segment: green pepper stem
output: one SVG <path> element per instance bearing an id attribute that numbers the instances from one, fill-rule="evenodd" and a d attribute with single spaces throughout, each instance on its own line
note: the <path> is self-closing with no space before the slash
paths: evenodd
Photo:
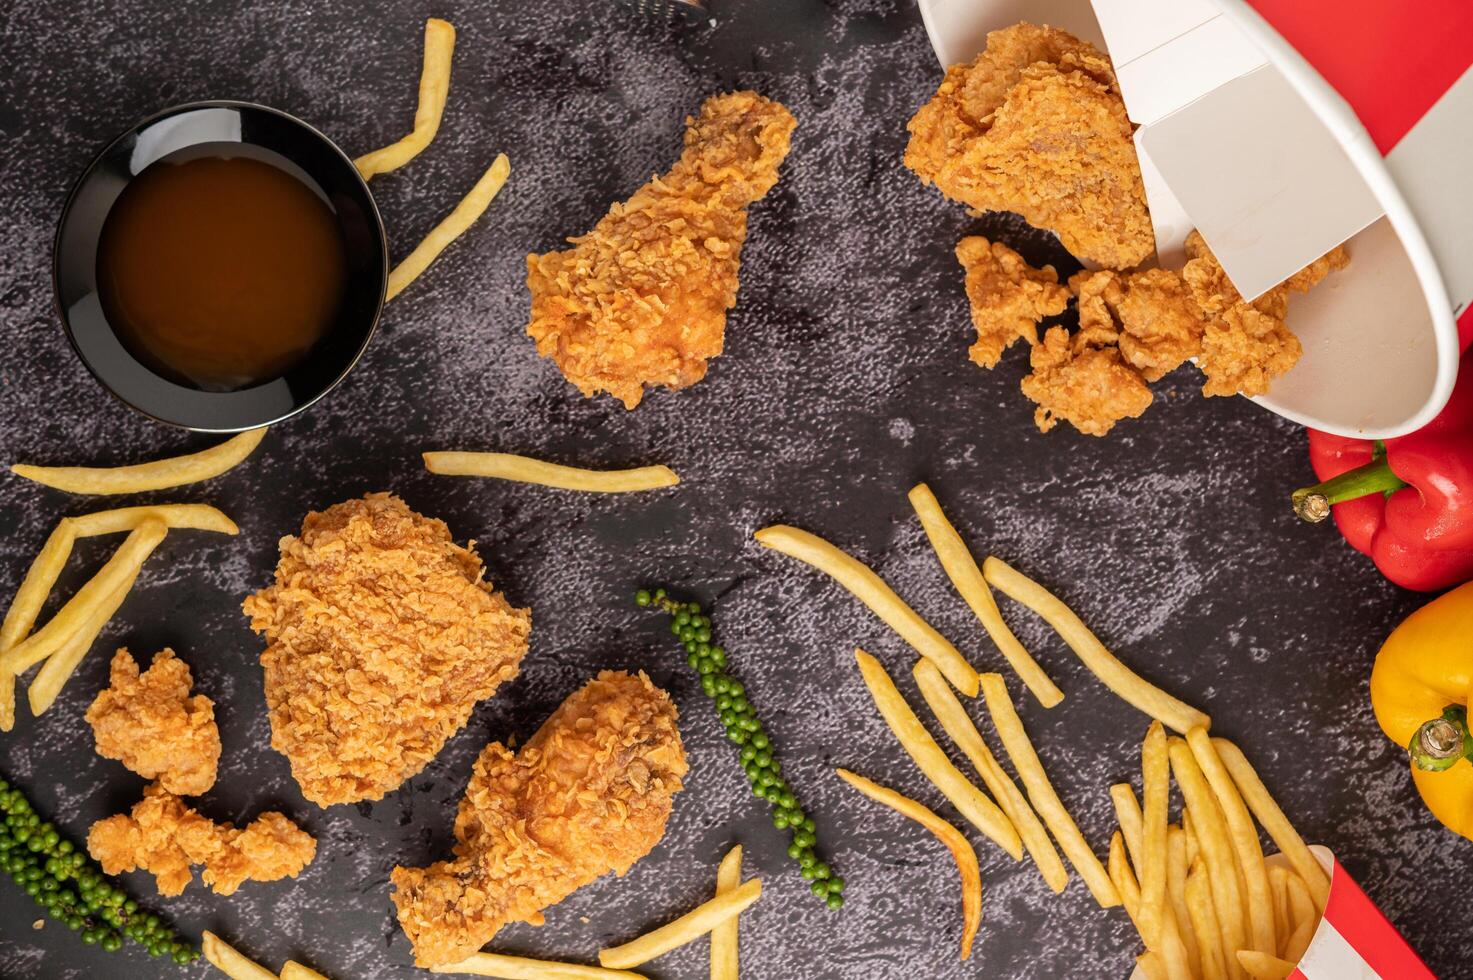
<path id="1" fill-rule="evenodd" d="M 1444 771 L 1463 758 L 1473 759 L 1473 736 L 1468 731 L 1466 707 L 1450 706 L 1445 708 L 1440 717 L 1425 722 L 1414 734 L 1408 746 L 1411 763 L 1414 767 L 1426 771 Z"/>
<path id="2" fill-rule="evenodd" d="M 1408 485 L 1391 471 L 1384 456 L 1356 468 L 1345 472 L 1315 485 L 1298 489 L 1292 495 L 1291 500 L 1296 516 L 1307 523 L 1319 523 L 1329 516 L 1331 506 L 1375 493 L 1389 493 Z"/>

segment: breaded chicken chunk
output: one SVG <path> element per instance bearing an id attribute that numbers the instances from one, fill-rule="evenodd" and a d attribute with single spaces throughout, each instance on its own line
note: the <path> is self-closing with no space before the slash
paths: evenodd
<path id="1" fill-rule="evenodd" d="M 736 303 L 741 248 L 747 232 L 747 206 L 765 196 L 775 183 L 797 122 L 785 107 L 750 91 L 739 91 L 706 99 L 698 117 L 688 118 L 684 153 L 670 171 L 644 185 L 626 202 L 614 205 L 589 234 L 570 239 L 571 249 L 527 256 L 528 283 L 532 304 L 528 329 L 540 355 L 550 358 L 586 397 L 606 390 L 632 410 L 642 400 L 645 384 L 680 389 L 704 378 L 708 360 L 723 351 L 726 312 Z"/>
<path id="2" fill-rule="evenodd" d="M 1133 273 L 1081 272 L 1072 277 L 1069 284 L 1078 299 L 1080 333 L 1088 344 L 1097 331 L 1103 339 L 1093 343 L 1096 347 L 1117 343 L 1125 362 L 1139 371 L 1147 382 L 1155 382 L 1201 352 L 1205 320 L 1186 282 L 1176 273 L 1160 268 Z"/>
<path id="3" fill-rule="evenodd" d="M 154 875 L 160 895 L 178 896 L 192 880 L 192 865 L 204 865 L 203 882 L 218 894 L 231 895 L 246 881 L 271 881 L 295 876 L 315 857 L 316 840 L 279 812 L 265 812 L 243 830 L 226 823 L 220 825 L 195 811 L 155 782 L 145 789 L 143 799 L 127 814 L 114 815 L 92 825 L 87 841 L 88 854 L 110 875 L 142 868 Z"/>
<path id="4" fill-rule="evenodd" d="M 399 867 L 391 873 L 399 922 L 412 942 L 417 965 L 432 966 L 460 961 L 484 946 L 509 922 L 542 923 L 541 911 L 609 872 L 621 876 L 660 841 L 676 794 L 688 769 L 671 700 L 642 673 L 603 672 L 566 700 L 516 754 L 496 742 L 487 746 L 478 760 L 456 818 L 454 858 L 423 868 Z"/>
<path id="5" fill-rule="evenodd" d="M 528 646 L 530 611 L 515 608 L 483 578 L 482 562 L 472 550 L 455 545 L 445 523 L 415 513 L 398 497 L 377 492 L 306 516 L 300 536 L 283 538 L 274 584 L 246 599 L 243 608 L 269 644 L 261 656 L 274 747 L 285 754 L 305 797 L 321 805 L 379 799 L 422 769 L 468 719 L 474 706 L 515 675 Z"/>
<path id="6" fill-rule="evenodd" d="M 1154 397 L 1140 374 L 1123 361 L 1118 347 L 1111 345 L 1096 346 L 1077 335 L 1071 337 L 1063 327 L 1051 327 L 1042 342 L 1033 348 L 1030 357 L 1032 372 L 1021 381 L 1022 393 L 1037 404 L 1034 420 L 1041 432 L 1048 432 L 1062 418 L 1084 434 L 1103 436 L 1121 419 L 1139 417 L 1150 405 Z M 1088 336 L 1095 341 L 1105 341 L 1104 329 L 1096 329 Z"/>
<path id="7" fill-rule="evenodd" d="M 943 195 L 980 211 L 1009 211 L 1019 214 L 1033 226 L 1054 232 L 1073 255 L 1111 269 L 1133 268 L 1154 253 L 1154 238 L 1130 125 L 1109 59 L 1091 45 L 1057 29 L 1022 23 L 989 34 L 986 48 L 972 63 L 949 67 L 936 95 L 909 120 L 910 139 L 903 162 L 927 184 L 934 184 Z"/>
<path id="8" fill-rule="evenodd" d="M 150 667 L 140 674 L 138 665 L 126 649 L 119 649 L 111 663 L 111 685 L 97 696 L 84 717 L 93 729 L 97 753 L 105 758 L 118 760 L 135 773 L 160 783 L 166 791 L 180 795 L 201 795 L 215 784 L 221 743 L 211 700 L 203 695 L 188 696 L 192 685 L 191 669 L 168 648 L 156 654 Z"/>
<path id="9" fill-rule="evenodd" d="M 985 368 L 994 367 L 1007 347 L 1019 339 L 1027 340 L 1030 345 L 1037 343 L 1037 323 L 1045 317 L 1063 313 L 1069 299 L 1069 290 L 1062 286 L 1053 267 L 1033 268 L 1013 249 L 980 236 L 969 236 L 959 241 L 955 255 L 965 271 L 965 287 L 977 336 L 969 352 L 970 360 Z"/>

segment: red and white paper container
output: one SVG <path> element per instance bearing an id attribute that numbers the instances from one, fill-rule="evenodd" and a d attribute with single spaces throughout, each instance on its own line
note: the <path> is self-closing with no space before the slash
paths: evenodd
<path id="1" fill-rule="evenodd" d="M 1291 980 L 1436 980 L 1434 975 L 1335 858 L 1329 848 L 1312 844 L 1311 850 L 1330 875 L 1331 884 L 1325 913 L 1306 951 L 1290 976 Z M 1281 855 L 1271 855 L 1265 859 L 1268 864 L 1288 863 Z M 1137 968 L 1128 980 L 1145 980 L 1144 974 Z"/>
<path id="2" fill-rule="evenodd" d="M 1186 233 L 1198 228 L 1242 294 L 1255 297 L 1342 242 L 1352 254 L 1352 268 L 1290 302 L 1290 324 L 1304 345 L 1304 356 L 1258 403 L 1297 422 L 1344 436 L 1390 439 L 1428 423 L 1445 404 L 1457 375 L 1460 353 L 1473 331 L 1473 199 L 1467 189 L 1473 153 L 1473 0 L 1423 0 L 1417 4 L 1374 0 L 918 0 L 934 48 L 943 65 L 969 61 L 982 49 L 986 33 L 1022 20 L 1057 26 L 1105 47 L 1114 62 L 1135 138 L 1162 264 L 1177 267 Z"/>

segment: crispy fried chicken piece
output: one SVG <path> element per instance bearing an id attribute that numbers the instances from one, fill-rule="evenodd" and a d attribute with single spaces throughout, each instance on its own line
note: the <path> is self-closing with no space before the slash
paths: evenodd
<path id="1" fill-rule="evenodd" d="M 514 608 L 484 579 L 481 561 L 472 550 L 455 545 L 445 523 L 416 514 L 398 497 L 379 492 L 307 515 L 300 536 L 283 538 L 274 584 L 244 601 L 253 629 L 264 634 L 269 645 L 262 655 L 273 747 L 287 756 L 304 796 L 320 805 L 379 799 L 421 770 L 468 719 L 474 706 L 515 675 L 528 646 L 530 611 Z"/>
<path id="2" fill-rule="evenodd" d="M 1037 343 L 1037 323 L 1045 317 L 1062 313 L 1068 304 L 1069 290 L 1059 284 L 1054 267 L 1033 268 L 1015 251 L 1000 243 L 991 243 L 982 236 L 969 236 L 960 241 L 956 249 L 956 257 L 965 270 L 965 287 L 978 337 L 969 352 L 970 360 L 989 370 L 996 365 L 1004 350 L 1018 339 L 1026 339 L 1030 345 Z"/>
<path id="3" fill-rule="evenodd" d="M 927 184 L 934 184 L 943 195 L 975 209 L 1016 212 L 1034 226 L 1054 232 L 1071 254 L 1109 268 L 1127 269 L 1140 263 L 1154 252 L 1154 238 L 1129 122 L 1108 57 L 1090 45 L 1060 30 L 1023 23 L 988 34 L 987 47 L 972 64 L 951 66 L 935 95 L 909 122 L 910 139 L 903 162 Z"/>
<path id="4" fill-rule="evenodd" d="M 542 923 L 541 911 L 611 871 L 621 876 L 659 842 L 687 767 L 672 701 L 642 673 L 603 672 L 566 700 L 516 755 L 498 743 L 489 744 L 478 759 L 456 819 L 454 859 L 422 868 L 398 867 L 391 873 L 399 921 L 412 943 L 417 964 L 428 967 L 458 961 L 477 951 L 510 922 Z"/>
<path id="5" fill-rule="evenodd" d="M 1205 324 L 1203 315 L 1185 281 L 1176 273 L 1161 268 L 1126 274 L 1105 271 L 1077 273 L 1068 283 L 1078 298 L 1081 336 L 1095 347 L 1117 342 L 1125 362 L 1139 371 L 1147 382 L 1155 382 L 1200 352 Z M 1092 340 L 1097 331 L 1102 339 Z"/>
<path id="6" fill-rule="evenodd" d="M 244 881 L 271 881 L 296 876 L 315 856 L 316 840 L 279 812 L 265 812 L 243 830 L 226 823 L 218 824 L 192 809 L 156 782 L 146 787 L 143 799 L 127 814 L 118 814 L 94 823 L 87 838 L 88 852 L 109 875 L 140 868 L 153 874 L 161 896 L 178 896 L 193 879 L 191 865 L 204 865 L 203 881 L 220 895 L 232 895 Z"/>
<path id="7" fill-rule="evenodd" d="M 797 122 L 785 107 L 747 90 L 706 99 L 697 118 L 687 118 L 684 154 L 666 175 L 653 178 L 626 202 L 614 205 L 589 234 L 570 239 L 571 249 L 527 256 L 528 285 L 533 303 L 528 329 L 540 355 L 550 358 L 586 397 L 605 390 L 632 409 L 640 403 L 646 384 L 679 389 L 699 381 L 707 372 L 707 361 L 723 350 L 726 311 L 736 304 L 741 247 L 746 234 L 747 206 L 765 196 L 775 183 Z"/>
<path id="8" fill-rule="evenodd" d="M 1349 254 L 1341 244 L 1290 277 L 1285 283 L 1292 291 L 1307 292 L 1332 272 L 1342 270 L 1349 265 Z"/>
<path id="9" fill-rule="evenodd" d="M 111 663 L 111 686 L 99 693 L 84 717 L 92 727 L 99 756 L 121 761 L 127 768 L 148 779 L 157 780 L 168 792 L 181 795 L 201 795 L 215 784 L 221 743 L 211 700 L 203 695 L 189 696 L 192 683 L 190 668 L 168 648 L 156 654 L 150 667 L 140 674 L 138 665 L 126 649 L 119 649 Z"/>
<path id="10" fill-rule="evenodd" d="M 1105 435 L 1119 419 L 1139 417 L 1150 405 L 1154 397 L 1140 374 L 1123 361 L 1118 347 L 1098 345 L 1108 331 L 1098 326 L 1088 334 L 1071 336 L 1063 327 L 1052 327 L 1045 334 L 1043 342 L 1033 347 L 1030 357 L 1032 372 L 1021 381 L 1022 392 L 1039 406 L 1035 412 L 1035 422 L 1041 432 L 1048 432 L 1063 418 L 1084 434 Z"/>

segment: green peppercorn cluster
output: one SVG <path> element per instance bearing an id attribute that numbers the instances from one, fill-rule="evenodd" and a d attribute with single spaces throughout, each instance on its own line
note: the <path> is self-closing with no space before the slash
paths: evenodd
<path id="1" fill-rule="evenodd" d="M 800 865 L 802 877 L 811 882 L 810 890 L 833 910 L 843 907 L 845 882 L 815 855 L 815 823 L 800 807 L 773 754 L 773 746 L 746 695 L 744 686 L 727 672 L 727 655 L 723 648 L 713 642 L 712 622 L 697 602 L 674 602 L 662 587 L 651 591 L 641 589 L 635 594 L 638 607 L 655 607 L 672 616 L 671 631 L 686 647 L 688 664 L 698 672 L 703 692 L 713 700 L 729 739 L 740 748 L 740 758 L 754 793 L 771 806 L 773 825 L 779 830 L 792 830 L 792 837 L 786 853 Z"/>
<path id="2" fill-rule="evenodd" d="M 23 794 L 0 778 L 0 870 L 4 871 L 57 921 L 80 933 L 83 942 L 112 952 L 122 947 L 125 936 L 145 947 L 154 956 L 169 956 L 182 966 L 199 958 L 200 952 L 174 934 L 156 915 L 145 913 L 83 853 L 61 835 L 54 825 L 40 818 Z"/>

